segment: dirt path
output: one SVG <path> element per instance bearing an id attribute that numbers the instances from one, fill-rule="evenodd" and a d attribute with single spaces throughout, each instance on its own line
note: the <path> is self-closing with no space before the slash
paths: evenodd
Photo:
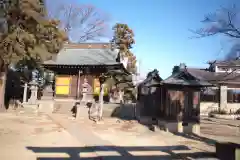
<path id="1" fill-rule="evenodd" d="M 73 120 L 66 116 L 54 114 L 49 116 L 44 114 L 21 114 L 17 115 L 12 113 L 5 113 L 0 115 L 0 159 L 3 160 L 31 160 L 48 158 L 57 159 L 71 159 L 75 160 L 82 159 L 89 160 L 98 158 L 116 160 L 138 160 L 147 159 L 152 160 L 171 159 L 200 158 L 208 159 L 206 158 L 213 155 L 208 151 L 214 151 L 214 147 L 203 142 L 175 135 L 161 131 L 155 132 L 149 131 L 146 127 L 139 124 L 135 121 L 120 121 L 116 119 L 104 119 L 104 122 L 99 124 L 95 124 L 85 119 Z"/>
<path id="2" fill-rule="evenodd" d="M 125 159 L 147 159 L 152 160 L 159 159 L 183 159 L 183 157 L 188 157 L 197 158 L 201 157 L 207 159 L 208 157 L 212 157 L 212 153 L 208 153 L 215 150 L 214 146 L 210 146 L 202 142 L 174 135 L 163 131 L 153 132 L 149 131 L 149 129 L 135 121 L 123 121 L 112 118 L 108 119 L 104 119 L 104 121 L 98 124 L 96 124 L 85 119 L 75 120 L 71 120 L 67 117 L 63 118 L 62 115 L 52 115 L 54 119 L 63 125 L 71 134 L 78 133 L 77 137 L 82 141 L 87 141 L 88 145 L 94 145 L 99 147 L 95 148 L 96 154 L 100 150 L 104 150 L 109 153 L 111 152 L 112 156 L 107 156 L 107 158 L 115 160 L 120 158 Z M 85 128 L 89 132 L 86 136 L 86 132 L 81 129 Z M 104 148 L 101 147 L 104 145 Z"/>
<path id="3" fill-rule="evenodd" d="M 45 115 L 17 115 L 5 113 L 0 115 L 0 160 L 36 160 L 36 158 L 64 158 L 79 159 L 80 151 L 84 146 L 60 126 L 55 123 Z M 89 155 L 90 153 L 93 158 L 93 153 L 89 151 Z M 86 155 L 81 156 L 87 156 Z"/>

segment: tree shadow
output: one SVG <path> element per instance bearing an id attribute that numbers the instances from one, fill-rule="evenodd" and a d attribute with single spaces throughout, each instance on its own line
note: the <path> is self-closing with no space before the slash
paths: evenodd
<path id="1" fill-rule="evenodd" d="M 210 124 L 215 123 L 217 125 L 227 126 L 232 127 L 239 127 L 239 125 L 227 123 L 225 122 L 218 122 L 218 120 L 214 118 L 208 117 L 207 118 L 205 117 L 201 119 L 206 121 L 207 122 L 202 122 L 200 123 L 206 124 Z M 213 123 L 210 123 L 211 122 Z"/>
<path id="2" fill-rule="evenodd" d="M 111 117 L 120 118 L 118 119 L 125 120 L 136 120 L 135 113 L 135 105 L 133 104 L 121 104 L 119 103 L 114 109 L 111 114 Z"/>
<path id="3" fill-rule="evenodd" d="M 181 136 L 185 138 L 190 139 L 201 142 L 203 142 L 209 145 L 214 146 L 215 146 L 215 144 L 219 141 L 217 141 L 213 139 L 207 138 L 193 133 L 189 134 L 183 133 L 172 133 L 178 136 Z"/>
<path id="4" fill-rule="evenodd" d="M 162 159 L 164 160 L 181 159 L 185 159 L 185 157 L 196 158 L 215 158 L 215 153 L 207 152 L 195 152 L 189 153 L 190 150 L 191 149 L 184 145 L 178 145 L 174 146 L 98 146 L 76 147 L 34 147 L 30 146 L 25 148 L 37 154 L 49 154 L 53 153 L 57 154 L 64 153 L 68 155 L 68 158 L 64 157 L 42 157 L 38 156 L 36 160 L 65 160 L 69 159 L 74 160 L 80 160 L 78 159 L 85 160 L 97 159 L 122 160 L 128 159 L 151 160 L 158 160 Z M 91 154 L 97 153 L 94 155 L 89 155 Z"/>

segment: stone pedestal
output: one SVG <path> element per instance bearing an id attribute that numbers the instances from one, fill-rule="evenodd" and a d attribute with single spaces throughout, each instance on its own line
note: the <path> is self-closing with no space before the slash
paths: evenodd
<path id="1" fill-rule="evenodd" d="M 198 123 L 187 123 L 183 125 L 183 123 L 181 122 L 170 122 L 162 120 L 158 120 L 158 124 L 159 128 L 160 128 L 168 132 L 176 133 L 180 133 L 195 134 L 200 135 L 200 124 Z"/>
<path id="2" fill-rule="evenodd" d="M 53 100 L 54 94 L 54 92 L 52 88 L 52 85 L 48 85 L 48 87 L 47 85 L 43 91 L 43 94 L 41 98 L 41 100 Z"/>
<path id="3" fill-rule="evenodd" d="M 178 133 L 182 133 L 183 131 L 183 129 L 182 122 L 165 122 L 164 126 L 165 124 L 165 129 L 167 132 Z"/>
<path id="4" fill-rule="evenodd" d="M 200 135 L 200 124 L 196 123 L 188 123 L 188 125 L 184 126 L 183 127 L 183 133 L 193 134 Z"/>
<path id="5" fill-rule="evenodd" d="M 38 106 L 38 111 L 44 113 L 51 113 L 49 114 L 53 113 L 54 109 L 54 101 L 52 100 L 40 100 L 39 102 L 38 100 L 39 108 Z"/>
<path id="6" fill-rule="evenodd" d="M 22 105 L 24 109 L 24 112 L 27 113 L 34 113 L 38 112 L 39 106 L 38 104 L 33 104 L 23 103 Z"/>

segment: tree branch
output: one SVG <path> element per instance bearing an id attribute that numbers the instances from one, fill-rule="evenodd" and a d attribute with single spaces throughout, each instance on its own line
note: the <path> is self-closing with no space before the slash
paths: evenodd
<path id="1" fill-rule="evenodd" d="M 61 8 L 56 11 L 60 14 L 53 14 L 55 15 L 59 15 L 57 16 L 61 21 L 61 25 L 68 33 L 70 38 L 75 37 L 78 43 L 84 42 L 90 40 L 94 40 L 102 38 L 109 37 L 109 32 L 110 28 L 107 22 L 109 20 L 108 19 L 106 15 L 107 14 L 101 13 L 95 7 L 87 5 L 81 5 L 75 4 L 77 5 L 72 5 L 65 7 L 58 7 Z M 63 10 L 65 14 L 61 15 Z"/>

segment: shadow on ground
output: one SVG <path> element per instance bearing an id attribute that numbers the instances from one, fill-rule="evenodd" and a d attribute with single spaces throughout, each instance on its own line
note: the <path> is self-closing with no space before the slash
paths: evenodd
<path id="1" fill-rule="evenodd" d="M 57 154 L 64 153 L 68 155 L 68 157 L 55 157 L 51 156 L 47 157 L 37 157 L 37 160 L 64 160 L 68 159 L 75 160 L 81 159 L 82 160 L 99 159 L 120 160 L 129 160 L 133 159 L 146 160 L 158 160 L 162 159 L 166 160 L 175 159 L 184 159 L 184 157 L 199 158 L 215 158 L 215 153 L 205 152 L 200 152 L 188 153 L 190 149 L 184 145 L 178 145 L 174 146 L 120 146 L 100 146 L 78 147 L 27 147 L 27 149 L 37 154 L 49 154 L 53 153 Z M 86 153 L 92 153 L 93 151 L 97 152 L 97 156 L 92 156 Z M 86 156 L 81 156 L 84 155 Z"/>
<path id="2" fill-rule="evenodd" d="M 230 124 L 225 122 L 221 122 L 221 123 L 216 120 L 218 119 L 212 118 L 205 118 L 207 117 L 201 119 L 206 121 L 204 122 L 200 122 L 202 123 L 209 124 L 213 124 L 213 123 L 217 125 L 227 126 L 232 127 L 239 127 L 240 125 L 238 124 L 239 125 L 235 124 Z"/>
<path id="3" fill-rule="evenodd" d="M 178 136 L 181 136 L 185 138 L 190 139 L 201 142 L 204 142 L 209 145 L 214 146 L 215 146 L 215 144 L 219 141 L 217 141 L 213 139 L 207 138 L 202 136 L 196 135 L 198 134 L 195 134 L 191 133 L 193 134 L 178 133 L 172 133 Z"/>
<path id="4" fill-rule="evenodd" d="M 135 115 L 135 109 L 133 104 L 115 104 L 114 108 L 111 112 L 110 117 L 113 117 L 118 118 L 124 120 L 136 120 Z"/>

